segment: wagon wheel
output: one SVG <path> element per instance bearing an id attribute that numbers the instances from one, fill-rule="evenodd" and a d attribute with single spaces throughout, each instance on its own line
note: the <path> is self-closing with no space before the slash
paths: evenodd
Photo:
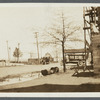
<path id="1" fill-rule="evenodd" d="M 85 73 L 86 68 L 85 67 L 85 61 L 79 61 L 78 64 L 81 68 L 82 66 L 82 68 Z"/>
<path id="2" fill-rule="evenodd" d="M 85 61 L 84 63 L 84 61 L 79 61 L 78 64 L 80 66 L 84 66 Z"/>
<path id="3" fill-rule="evenodd" d="M 50 70 L 50 73 L 53 74 L 55 73 L 55 70 L 53 66 Z"/>
<path id="4" fill-rule="evenodd" d="M 56 73 L 60 72 L 59 71 L 59 68 L 58 67 L 54 67 L 56 68 Z"/>

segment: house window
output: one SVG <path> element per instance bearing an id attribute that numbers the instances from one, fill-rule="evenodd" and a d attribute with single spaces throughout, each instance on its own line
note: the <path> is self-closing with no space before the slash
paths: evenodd
<path id="1" fill-rule="evenodd" d="M 74 59 L 74 56 L 71 56 L 68 58 L 73 59 Z"/>

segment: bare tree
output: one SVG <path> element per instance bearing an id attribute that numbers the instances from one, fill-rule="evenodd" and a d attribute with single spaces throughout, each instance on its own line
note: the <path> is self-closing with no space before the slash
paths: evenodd
<path id="1" fill-rule="evenodd" d="M 69 40 L 74 41 L 82 41 L 80 39 L 76 38 L 72 38 L 71 36 L 75 33 L 80 30 L 80 26 L 73 26 L 73 22 L 70 21 L 69 23 L 68 19 L 66 22 L 66 16 L 65 18 L 63 11 L 60 15 L 60 20 L 59 18 L 60 22 L 60 23 L 55 25 L 51 25 L 54 27 L 50 27 L 46 29 L 46 33 L 45 31 L 47 38 L 49 34 L 49 40 L 51 41 L 46 43 L 45 41 L 46 44 L 50 43 L 49 44 L 51 43 L 52 44 L 56 42 L 56 44 L 58 44 L 62 45 L 62 50 L 63 64 L 63 71 L 66 72 L 65 59 L 65 53 L 64 55 L 65 47 L 65 42 L 67 41 L 71 41 Z"/>

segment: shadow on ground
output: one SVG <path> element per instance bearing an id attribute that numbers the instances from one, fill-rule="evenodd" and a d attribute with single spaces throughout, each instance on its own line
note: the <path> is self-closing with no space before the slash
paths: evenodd
<path id="1" fill-rule="evenodd" d="M 73 75 L 71 76 L 78 77 L 94 77 L 98 75 L 94 74 L 94 72 L 81 72 L 75 75 Z"/>
<path id="2" fill-rule="evenodd" d="M 29 87 L 19 88 L 8 89 L 4 90 L 0 90 L 0 92 L 100 92 L 100 84 L 89 84 L 75 85 L 58 85 L 54 84 L 56 85 L 52 84 L 45 84 L 41 85 Z"/>
<path id="3" fill-rule="evenodd" d="M 76 77 L 89 77 L 98 78 L 99 79 L 100 78 L 100 74 L 96 74 L 93 72 L 81 72 L 79 73 L 71 76 Z"/>

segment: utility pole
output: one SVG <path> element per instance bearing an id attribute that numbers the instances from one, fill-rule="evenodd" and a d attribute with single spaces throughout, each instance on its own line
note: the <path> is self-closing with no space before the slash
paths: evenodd
<path id="1" fill-rule="evenodd" d="M 11 62 L 11 48 L 9 46 L 9 59 Z"/>
<path id="2" fill-rule="evenodd" d="M 7 45 L 7 49 L 8 57 L 8 64 L 9 66 L 10 60 L 9 49 L 8 45 L 8 41 L 6 41 Z"/>
<path id="3" fill-rule="evenodd" d="M 42 57 L 42 45 L 41 47 L 41 59 Z"/>
<path id="4" fill-rule="evenodd" d="M 19 61 L 19 53 L 20 43 L 18 43 L 18 48 L 17 52 L 18 56 L 18 63 Z"/>
<path id="5" fill-rule="evenodd" d="M 38 63 L 40 63 L 39 54 L 39 49 L 38 38 L 38 32 L 35 32 L 35 35 L 37 47 L 37 51 L 38 59 Z"/>

